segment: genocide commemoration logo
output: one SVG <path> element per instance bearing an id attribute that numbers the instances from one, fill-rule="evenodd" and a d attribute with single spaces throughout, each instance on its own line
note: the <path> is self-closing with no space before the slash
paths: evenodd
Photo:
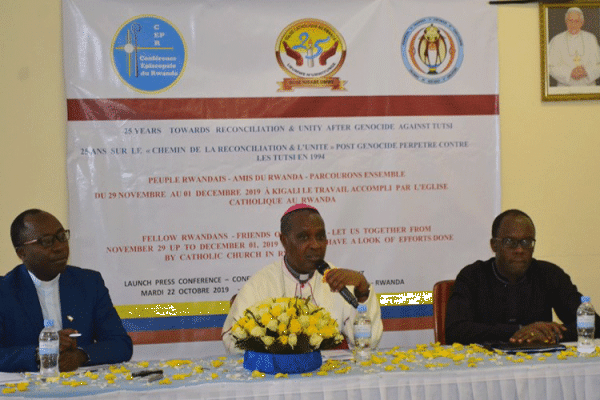
<path id="1" fill-rule="evenodd" d="M 296 21 L 287 26 L 278 37 L 275 50 L 276 58 L 279 65 L 291 78 L 285 78 L 283 82 L 279 82 L 280 87 L 279 91 L 290 91 L 297 87 L 328 87 L 334 90 L 344 90 L 343 84 L 346 82 L 332 76 L 340 70 L 346 57 L 346 45 L 344 39 L 334 27 L 324 21 L 309 18 Z"/>
<path id="2" fill-rule="evenodd" d="M 461 66 L 463 59 L 463 43 L 459 32 L 449 23 L 441 18 L 429 17 L 420 20 L 411 25 L 404 34 L 401 47 L 403 62 L 410 74 L 423 83 L 434 84 L 445 82 L 454 76 Z"/>
<path id="3" fill-rule="evenodd" d="M 152 15 L 141 15 L 133 18 L 124 23 L 115 34 L 112 45 L 112 57 L 113 65 L 118 75 L 125 84 L 138 92 L 151 93 L 158 93 L 166 90 L 176 84 L 183 74 L 186 63 L 186 45 L 178 30 L 168 21 L 160 17 Z"/>

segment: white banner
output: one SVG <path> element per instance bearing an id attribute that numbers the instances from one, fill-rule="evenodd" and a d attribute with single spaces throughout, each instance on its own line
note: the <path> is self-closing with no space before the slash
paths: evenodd
<path id="1" fill-rule="evenodd" d="M 63 0 L 65 73 L 68 113 L 68 172 L 73 264 L 101 271 L 129 334 L 154 356 L 199 355 L 224 352 L 218 338 L 231 298 L 254 272 L 283 254 L 278 237 L 280 215 L 292 204 L 305 201 L 319 209 L 326 223 L 329 242 L 327 259 L 339 266 L 363 271 L 381 298 L 385 330 L 382 346 L 430 341 L 432 328 L 431 289 L 436 281 L 450 278 L 487 248 L 491 221 L 499 209 L 498 69 L 495 8 L 480 0 L 330 0 L 326 2 L 185 0 L 172 4 L 157 0 L 105 0 L 101 2 Z"/>

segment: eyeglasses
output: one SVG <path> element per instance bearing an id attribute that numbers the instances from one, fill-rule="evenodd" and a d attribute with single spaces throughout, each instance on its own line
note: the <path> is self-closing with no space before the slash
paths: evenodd
<path id="1" fill-rule="evenodd" d="M 536 240 L 534 239 L 524 239 L 518 240 L 511 238 L 496 238 L 494 239 L 500 241 L 503 247 L 510 249 L 515 249 L 519 246 L 524 249 L 528 250 L 534 248 Z"/>
<path id="2" fill-rule="evenodd" d="M 56 240 L 62 243 L 67 242 L 70 237 L 70 230 L 65 230 L 53 235 L 46 235 L 36 239 L 26 242 L 22 243 L 19 247 L 31 244 L 38 243 L 45 248 L 49 248 L 53 246 Z"/>

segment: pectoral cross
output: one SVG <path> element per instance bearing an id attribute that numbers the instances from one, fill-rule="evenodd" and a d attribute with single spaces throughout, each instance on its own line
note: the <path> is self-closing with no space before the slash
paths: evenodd
<path id="1" fill-rule="evenodd" d="M 575 66 L 580 66 L 581 64 L 581 58 L 578 53 L 578 51 L 576 51 L 573 60 L 575 64 Z"/>

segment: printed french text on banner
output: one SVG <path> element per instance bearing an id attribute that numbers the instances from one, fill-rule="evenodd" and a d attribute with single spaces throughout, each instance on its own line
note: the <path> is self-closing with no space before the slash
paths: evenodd
<path id="1" fill-rule="evenodd" d="M 433 341 L 431 291 L 435 281 L 454 278 L 463 265 L 488 255 L 489 226 L 500 205 L 496 8 L 481 0 L 424 0 L 232 1 L 182 0 L 174 3 L 157 0 L 63 0 L 64 62 L 68 115 L 68 177 L 72 242 L 71 264 L 100 271 L 136 348 L 134 357 L 179 357 L 221 354 L 225 351 L 219 337 L 232 298 L 251 275 L 284 254 L 279 238 L 279 218 L 290 205 L 302 202 L 316 206 L 325 220 L 328 239 L 327 260 L 340 267 L 363 271 L 380 299 L 385 330 L 381 348 Z"/>

